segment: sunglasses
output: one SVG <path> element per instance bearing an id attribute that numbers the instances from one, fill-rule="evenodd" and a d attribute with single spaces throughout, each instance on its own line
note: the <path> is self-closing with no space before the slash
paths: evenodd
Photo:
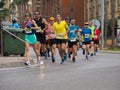
<path id="1" fill-rule="evenodd" d="M 38 14 L 33 14 L 36 15 L 40 15 Z"/>

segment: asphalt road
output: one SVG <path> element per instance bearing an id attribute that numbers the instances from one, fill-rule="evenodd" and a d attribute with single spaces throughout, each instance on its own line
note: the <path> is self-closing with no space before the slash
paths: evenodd
<path id="1" fill-rule="evenodd" d="M 102 53 L 98 53 L 98 55 L 93 57 L 90 57 L 88 61 L 86 61 L 84 56 L 80 54 L 81 52 L 78 53 L 78 54 L 76 63 L 72 63 L 72 61 L 66 61 L 64 65 L 58 64 L 60 63 L 60 59 L 58 55 L 57 54 L 57 59 L 55 64 L 51 63 L 51 61 L 50 59 L 46 60 L 44 60 L 44 65 L 39 66 L 35 65 L 28 67 L 24 67 L 8 69 L 1 69 L 0 72 L 0 90 L 120 90 L 120 55 L 118 54 Z"/>

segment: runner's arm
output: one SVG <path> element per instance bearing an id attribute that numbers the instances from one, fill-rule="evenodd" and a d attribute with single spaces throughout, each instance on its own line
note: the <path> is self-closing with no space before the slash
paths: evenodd
<path id="1" fill-rule="evenodd" d="M 38 26 L 34 20 L 32 20 L 32 22 L 35 27 L 31 27 L 31 29 L 34 29 L 37 30 L 41 28 L 39 27 Z"/>
<path id="2" fill-rule="evenodd" d="M 47 23 L 46 19 L 43 18 L 42 22 L 45 24 L 45 28 L 42 30 L 44 31 L 49 27 L 48 22 Z"/>

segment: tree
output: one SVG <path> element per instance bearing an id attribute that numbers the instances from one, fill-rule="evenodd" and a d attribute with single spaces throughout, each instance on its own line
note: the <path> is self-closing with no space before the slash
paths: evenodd
<path id="1" fill-rule="evenodd" d="M 6 0 L 1 0 L 0 3 L 0 22 L 4 19 L 10 15 L 10 13 L 9 9 L 5 8 L 4 7 L 4 6 L 6 2 Z"/>
<path id="2" fill-rule="evenodd" d="M 105 44 L 105 48 L 106 46 L 107 34 L 108 25 L 107 21 L 108 23 L 108 18 L 107 20 L 108 16 L 107 18 L 108 14 L 107 8 L 108 8 L 107 4 L 107 0 L 105 0 L 104 7 L 105 5 L 105 15 L 104 16 L 105 28 L 104 32 L 105 36 L 104 34 L 105 38 L 104 36 Z"/>
<path id="3" fill-rule="evenodd" d="M 9 9 L 5 8 L 4 7 L 4 6 L 6 2 L 6 0 L 0 0 L 0 52 L 2 56 L 2 37 L 1 39 L 2 35 L 1 24 L 2 20 L 3 20 L 10 15 L 10 13 Z"/>
<path id="4" fill-rule="evenodd" d="M 112 23 L 111 21 L 112 29 L 111 27 L 112 31 L 112 44 L 111 48 L 114 48 L 115 46 L 114 39 L 115 41 L 115 1 L 114 0 L 110 0 L 111 6 L 111 15 Z"/>
<path id="5" fill-rule="evenodd" d="M 17 6 L 19 9 L 17 13 L 18 13 L 19 16 L 18 16 L 21 26 L 23 26 L 23 17 L 26 11 L 27 13 L 27 10 L 26 9 L 28 0 L 13 0 L 13 1 L 10 6 L 11 12 L 15 12 L 17 11 L 15 11 Z"/>

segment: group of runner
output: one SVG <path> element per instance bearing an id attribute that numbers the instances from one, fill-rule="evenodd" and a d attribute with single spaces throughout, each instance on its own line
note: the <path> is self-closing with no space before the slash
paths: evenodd
<path id="1" fill-rule="evenodd" d="M 83 54 L 87 60 L 88 58 L 89 53 L 91 56 L 96 55 L 97 49 L 99 42 L 100 35 L 100 31 L 97 27 L 92 25 L 92 22 L 85 22 L 83 29 L 76 25 L 75 20 L 76 19 L 67 17 L 66 18 L 64 21 L 59 14 L 55 16 L 57 17 L 56 18 L 52 17 L 50 17 L 48 22 L 47 23 L 46 19 L 42 18 L 40 13 L 39 11 L 35 11 L 34 14 L 34 19 L 32 19 L 30 14 L 28 13 L 25 14 L 25 23 L 24 27 L 25 29 L 24 34 L 25 32 L 25 38 L 26 44 L 25 42 L 26 50 L 26 60 L 25 65 L 30 65 L 30 46 L 32 46 L 37 58 L 37 63 L 39 64 L 43 64 L 43 61 L 39 58 L 44 54 L 46 60 L 48 56 L 51 56 L 52 61 L 54 64 L 56 60 L 56 48 L 58 48 L 60 57 L 61 57 L 61 61 L 60 64 L 64 64 L 65 60 L 72 57 L 72 61 L 75 62 L 76 60 L 77 51 L 80 47 L 80 42 L 82 42 L 82 46 Z M 51 50 L 51 55 L 49 53 Z"/>

